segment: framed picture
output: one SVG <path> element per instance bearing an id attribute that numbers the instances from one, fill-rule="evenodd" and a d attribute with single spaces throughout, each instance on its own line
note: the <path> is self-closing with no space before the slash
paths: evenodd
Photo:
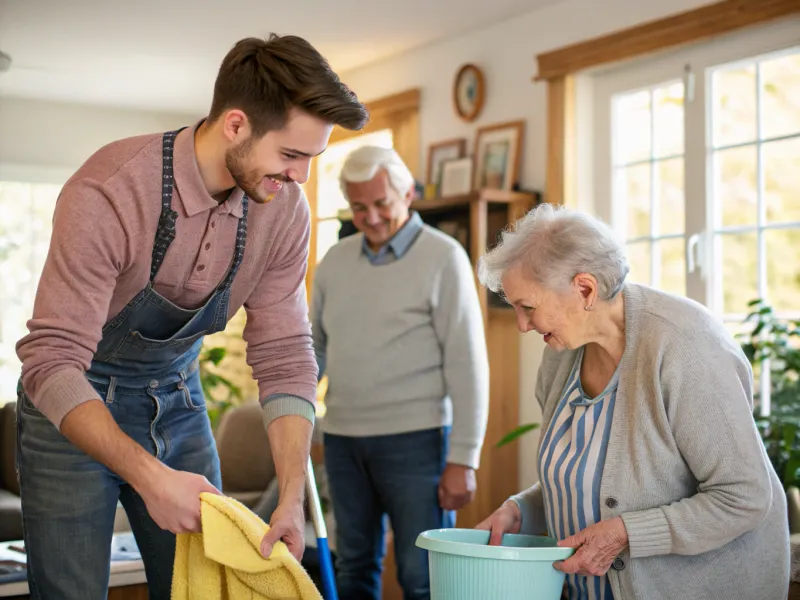
<path id="1" fill-rule="evenodd" d="M 449 160 L 453 160 L 461 158 L 465 156 L 466 146 L 466 139 L 460 138 L 433 143 L 429 147 L 428 154 L 427 177 L 426 183 L 441 187 L 441 171 L 442 163 Z"/>
<path id="2" fill-rule="evenodd" d="M 523 140 L 525 122 L 521 120 L 483 127 L 478 130 L 475 142 L 475 155 L 476 166 L 474 176 L 474 189 L 490 188 L 511 191 L 518 182 L 520 158 Z"/>
<path id="3" fill-rule="evenodd" d="M 472 190 L 473 161 L 472 157 L 465 157 L 446 161 L 442 163 L 442 181 L 440 191 L 441 198 L 469 194 Z"/>

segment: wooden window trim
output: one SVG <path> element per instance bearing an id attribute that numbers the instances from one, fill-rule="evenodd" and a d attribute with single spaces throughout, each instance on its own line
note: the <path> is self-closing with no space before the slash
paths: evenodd
<path id="1" fill-rule="evenodd" d="M 365 103 L 370 115 L 368 124 L 360 131 L 349 131 L 336 126 L 330 135 L 329 144 L 335 143 L 364 134 L 387 129 L 392 131 L 395 149 L 404 161 L 416 179 L 421 180 L 420 167 L 420 145 L 419 122 L 420 90 L 415 88 L 400 93 Z M 310 299 L 316 262 L 317 232 L 317 224 L 321 219 L 317 218 L 317 193 L 316 161 L 312 161 L 308 180 L 303 187 L 309 204 L 311 216 L 311 225 L 308 270 L 306 278 L 306 289 Z"/>
<path id="2" fill-rule="evenodd" d="M 795 0 L 725 0 L 716 3 L 540 54 L 536 58 L 539 69 L 534 81 L 546 81 L 548 86 L 547 127 L 547 160 L 545 201 L 557 204 L 565 203 L 570 204 L 574 201 L 575 119 L 575 93 L 574 76 L 584 70 L 606 64 L 628 60 L 655 52 L 708 39 L 748 27 L 800 13 L 800 4 Z"/>

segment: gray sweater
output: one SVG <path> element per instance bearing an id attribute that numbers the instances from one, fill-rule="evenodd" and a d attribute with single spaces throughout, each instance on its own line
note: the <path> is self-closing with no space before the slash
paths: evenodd
<path id="1" fill-rule="evenodd" d="M 631 283 L 624 288 L 626 345 L 620 366 L 618 394 L 600 492 L 602 520 L 622 516 L 630 543 L 608 574 L 616 600 L 786 600 L 789 581 L 789 538 L 786 496 L 767 457 L 753 420 L 752 372 L 747 358 L 721 323 L 700 304 Z M 536 396 L 543 413 L 543 430 L 547 428 L 575 358 L 575 351 L 556 352 L 546 348 L 538 375 Z M 542 492 L 538 483 L 513 498 L 521 505 L 523 533 L 540 533 L 546 530 Z"/>
<path id="2" fill-rule="evenodd" d="M 472 266 L 464 249 L 452 238 L 426 225 L 400 259 L 383 265 L 372 265 L 362 250 L 363 236 L 359 234 L 347 237 L 331 248 L 316 269 L 312 294 L 312 332 L 318 363 L 329 377 L 323 430 L 328 433 L 356 437 L 409 432 L 452 425 L 448 462 L 477 468 L 487 423 L 489 390 L 488 360 L 483 323 Z"/>

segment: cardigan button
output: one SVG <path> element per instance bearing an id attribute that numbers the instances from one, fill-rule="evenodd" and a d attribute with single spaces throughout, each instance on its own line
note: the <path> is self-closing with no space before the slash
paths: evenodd
<path id="1" fill-rule="evenodd" d="M 613 509 L 617 507 L 618 506 L 618 502 L 615 498 L 611 497 L 610 497 L 606 499 L 605 503 L 608 508 Z"/>
<path id="2" fill-rule="evenodd" d="M 612 568 L 617 571 L 619 571 L 624 570 L 625 566 L 625 565 L 624 561 L 620 558 L 616 558 L 613 562 L 612 564 Z"/>

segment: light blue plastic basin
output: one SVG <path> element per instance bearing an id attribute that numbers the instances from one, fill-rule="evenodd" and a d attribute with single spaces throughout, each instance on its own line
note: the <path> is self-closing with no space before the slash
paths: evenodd
<path id="1" fill-rule="evenodd" d="M 416 545 L 428 551 L 432 600 L 484 600 L 496 598 L 506 600 L 560 600 L 565 575 L 552 567 L 555 561 L 566 559 L 573 554 L 574 549 L 557 547 L 555 538 L 512 534 L 504 535 L 501 546 L 488 546 L 489 532 L 475 529 L 438 529 L 424 532 L 417 537 Z"/>

